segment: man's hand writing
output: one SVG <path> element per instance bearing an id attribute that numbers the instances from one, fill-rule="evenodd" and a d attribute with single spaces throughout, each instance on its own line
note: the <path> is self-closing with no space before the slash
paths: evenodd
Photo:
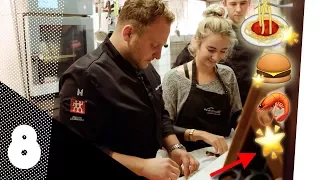
<path id="1" fill-rule="evenodd" d="M 178 179 L 180 174 L 179 165 L 175 162 L 169 158 L 154 158 L 152 159 L 145 159 L 143 162 L 143 168 L 140 175 L 148 179 L 153 180 L 176 180 Z"/>
<path id="2" fill-rule="evenodd" d="M 181 149 L 174 149 L 170 154 L 171 159 L 173 160 L 181 166 L 182 164 L 183 166 L 183 173 L 186 178 L 191 174 L 196 171 L 198 170 L 199 166 L 199 162 L 189 153 L 185 150 Z"/>

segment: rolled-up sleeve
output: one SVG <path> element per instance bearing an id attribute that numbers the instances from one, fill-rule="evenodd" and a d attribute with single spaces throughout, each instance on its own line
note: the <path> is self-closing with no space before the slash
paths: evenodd
<path id="1" fill-rule="evenodd" d="M 162 112 L 162 116 L 163 132 L 163 137 L 165 137 L 171 134 L 174 134 L 174 131 L 172 121 L 169 117 L 168 111 L 166 111 L 165 108 Z"/>

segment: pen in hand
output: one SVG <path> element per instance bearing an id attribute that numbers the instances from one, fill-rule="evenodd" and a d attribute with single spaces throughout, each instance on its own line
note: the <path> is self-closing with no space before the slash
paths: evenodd
<path id="1" fill-rule="evenodd" d="M 213 152 L 207 151 L 206 152 L 207 157 L 208 156 L 212 156 L 219 157 L 221 155 Z"/>

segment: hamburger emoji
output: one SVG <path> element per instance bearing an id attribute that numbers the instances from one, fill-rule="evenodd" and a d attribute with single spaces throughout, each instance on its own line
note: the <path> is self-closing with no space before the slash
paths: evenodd
<path id="1" fill-rule="evenodd" d="M 260 58 L 256 65 L 257 69 L 256 73 L 263 76 L 264 78 L 264 82 L 267 83 L 281 83 L 289 81 L 291 78 L 291 64 L 288 58 L 283 55 L 276 53 L 272 53 L 264 55 Z"/>

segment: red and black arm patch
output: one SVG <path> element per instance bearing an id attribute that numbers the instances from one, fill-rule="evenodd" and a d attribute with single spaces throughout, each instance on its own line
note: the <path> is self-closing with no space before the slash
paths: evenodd
<path id="1" fill-rule="evenodd" d="M 91 100 L 89 94 L 89 90 L 85 90 L 88 88 L 84 85 L 86 84 L 81 84 L 72 78 L 68 78 L 63 81 L 63 83 L 61 86 L 60 94 L 59 99 L 60 97 L 60 103 L 59 120 L 64 123 L 66 124 L 70 124 L 69 120 L 70 121 L 84 121 L 86 117 L 87 111 L 88 113 L 87 102 Z"/>
<path id="2" fill-rule="evenodd" d="M 86 101 L 84 100 L 80 100 L 76 98 L 71 98 L 70 101 L 70 113 L 84 115 L 86 112 Z"/>
<path id="3" fill-rule="evenodd" d="M 66 77 L 61 82 L 59 98 L 60 98 L 59 121 L 69 127 L 76 131 L 84 137 L 95 143 L 99 144 L 102 141 L 103 137 L 102 135 L 106 126 L 105 122 L 106 118 L 102 118 L 104 114 L 108 114 L 104 109 L 103 105 L 101 102 L 101 98 L 97 92 L 95 86 L 84 76 L 76 76 L 72 76 Z"/>

